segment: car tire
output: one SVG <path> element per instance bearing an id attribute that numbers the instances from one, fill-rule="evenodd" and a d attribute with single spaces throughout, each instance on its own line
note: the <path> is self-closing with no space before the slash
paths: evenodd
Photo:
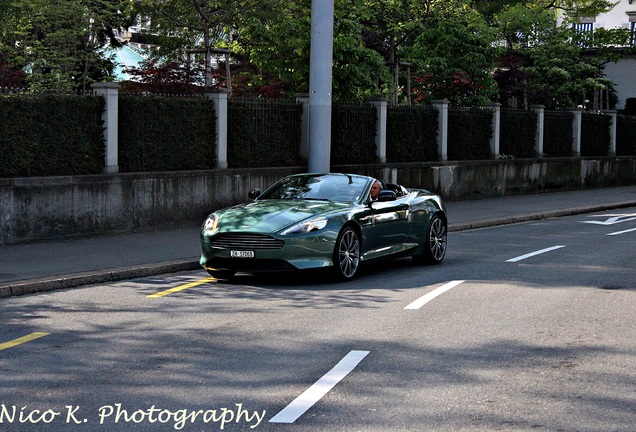
<path id="1" fill-rule="evenodd" d="M 425 264 L 429 264 L 436 265 L 442 262 L 445 256 L 447 244 L 447 226 L 445 221 L 437 215 L 433 215 L 429 223 L 425 239 L 424 240 L 424 249 L 422 254 L 413 257 L 415 261 Z"/>
<path id="2" fill-rule="evenodd" d="M 207 270 L 208 273 L 213 277 L 217 279 L 222 279 L 227 280 L 232 278 L 236 273 L 236 271 L 228 270 Z"/>
<path id="3" fill-rule="evenodd" d="M 333 257 L 334 271 L 337 278 L 342 281 L 347 281 L 353 279 L 357 273 L 360 263 L 360 254 L 361 248 L 360 237 L 356 230 L 351 227 L 345 227 L 340 233 L 337 238 L 334 250 Z"/>

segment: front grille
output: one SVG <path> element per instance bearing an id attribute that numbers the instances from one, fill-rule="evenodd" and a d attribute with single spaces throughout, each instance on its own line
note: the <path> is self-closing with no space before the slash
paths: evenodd
<path id="1" fill-rule="evenodd" d="M 247 250 L 264 249 L 279 249 L 283 247 L 284 241 L 266 235 L 245 233 L 223 233 L 215 236 L 210 239 L 211 245 L 213 247 L 231 249 L 243 249 Z"/>

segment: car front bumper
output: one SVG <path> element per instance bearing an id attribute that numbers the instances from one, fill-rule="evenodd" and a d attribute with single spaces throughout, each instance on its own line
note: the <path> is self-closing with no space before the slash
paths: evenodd
<path id="1" fill-rule="evenodd" d="M 337 234 L 327 231 L 318 235 L 291 236 L 285 237 L 262 236 L 264 242 L 244 241 L 240 235 L 234 237 L 232 241 L 220 241 L 216 235 L 211 237 L 201 233 L 201 252 L 200 264 L 207 270 L 226 270 L 250 272 L 285 271 L 329 267 L 333 265 L 333 251 Z M 232 251 L 249 252 L 240 254 L 250 256 L 237 258 L 231 256 Z"/>

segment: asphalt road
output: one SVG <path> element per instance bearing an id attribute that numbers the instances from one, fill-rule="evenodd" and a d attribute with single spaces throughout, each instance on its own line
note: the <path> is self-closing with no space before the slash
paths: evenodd
<path id="1" fill-rule="evenodd" d="M 199 270 L 3 299 L 0 303 L 0 431 L 195 431 L 212 430 L 369 431 L 633 431 L 636 417 L 636 308 L 636 249 L 636 207 L 597 214 L 580 215 L 450 233 L 448 255 L 440 266 L 422 267 L 405 258 L 364 268 L 358 279 L 344 284 L 328 282 L 320 273 L 268 276 L 241 275 L 231 283 L 215 281 Z"/>

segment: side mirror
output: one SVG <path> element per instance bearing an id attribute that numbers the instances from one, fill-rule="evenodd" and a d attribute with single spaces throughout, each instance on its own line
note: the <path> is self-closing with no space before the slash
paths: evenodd
<path id="1" fill-rule="evenodd" d="M 248 198 L 252 200 L 255 200 L 261 194 L 261 190 L 258 188 L 254 188 L 256 189 L 251 189 L 248 194 Z"/>

